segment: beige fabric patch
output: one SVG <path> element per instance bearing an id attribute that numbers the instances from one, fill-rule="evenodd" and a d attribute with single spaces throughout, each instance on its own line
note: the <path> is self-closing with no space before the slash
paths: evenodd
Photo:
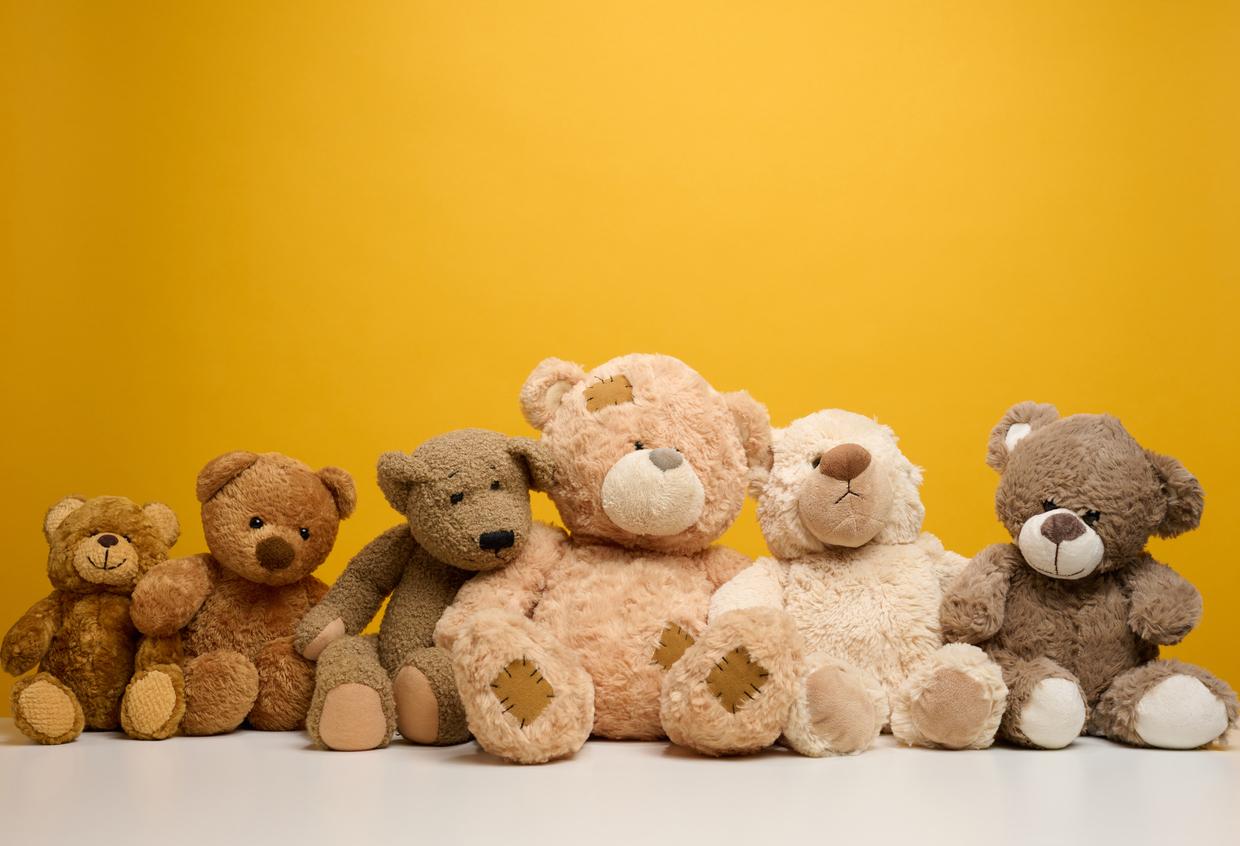
<path id="1" fill-rule="evenodd" d="M 599 381 L 584 390 L 587 411 L 595 412 L 605 407 L 616 405 L 633 401 L 634 391 L 630 382 L 623 374 Z"/>
<path id="2" fill-rule="evenodd" d="M 512 661 L 491 683 L 494 694 L 504 708 L 503 712 L 519 720 L 522 728 L 535 721 L 549 705 L 554 696 L 554 690 L 535 664 L 525 659 Z"/>
<path id="3" fill-rule="evenodd" d="M 715 694 L 723 708 L 730 713 L 734 713 L 757 695 L 765 683 L 768 676 L 767 670 L 757 662 L 752 660 L 746 648 L 742 646 L 724 655 L 706 678 L 708 688 Z"/>
<path id="4" fill-rule="evenodd" d="M 168 675 L 162 672 L 151 672 L 131 683 L 124 700 L 124 706 L 126 710 L 126 720 L 131 730 L 143 735 L 153 735 L 168 722 L 176 708 L 177 702 L 177 694 L 171 679 Z"/>
<path id="5" fill-rule="evenodd" d="M 22 716 L 34 730 L 50 738 L 55 738 L 65 734 L 73 728 L 76 716 L 72 701 L 62 689 L 46 681 L 37 681 L 24 689 L 19 696 L 18 706 Z"/>
<path id="6" fill-rule="evenodd" d="M 654 661 L 662 666 L 665 670 L 670 669 L 695 642 L 694 638 L 685 630 L 675 623 L 669 623 L 661 634 L 659 645 L 655 650 L 653 654 Z"/>

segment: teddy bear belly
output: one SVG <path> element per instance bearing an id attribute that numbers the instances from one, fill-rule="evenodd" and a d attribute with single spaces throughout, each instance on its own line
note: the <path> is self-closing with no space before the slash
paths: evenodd
<path id="1" fill-rule="evenodd" d="M 191 657 L 215 650 L 232 650 L 252 658 L 268 643 L 277 639 L 292 636 L 297 622 L 308 609 L 305 586 L 301 582 L 280 586 L 265 586 L 239 579 L 227 579 L 219 581 L 186 629 L 183 636 L 186 654 Z"/>
<path id="2" fill-rule="evenodd" d="M 130 621 L 128 597 L 111 594 L 93 594 L 80 598 L 64 609 L 63 623 L 40 667 L 53 674 L 74 692 L 82 707 L 86 726 L 97 729 L 116 729 L 119 725 L 119 709 L 121 697 L 133 671 L 138 636 Z"/>
<path id="3" fill-rule="evenodd" d="M 785 608 L 795 621 L 805 642 L 806 653 L 821 653 L 845 660 L 874 674 L 889 691 L 895 689 L 912 670 L 942 645 L 938 619 L 939 589 L 936 577 L 930 570 L 914 567 L 890 572 L 888 568 L 848 562 L 842 566 L 829 568 L 792 565 L 785 593 Z"/>
<path id="4" fill-rule="evenodd" d="M 696 637 L 704 629 L 713 586 L 695 561 L 670 557 L 616 561 L 590 560 L 571 562 L 560 572 L 549 575 L 549 587 L 532 615 L 535 622 L 547 627 L 560 642 L 577 653 L 595 685 L 595 735 L 619 739 L 655 739 L 663 736 L 659 714 L 659 699 L 664 669 L 653 656 L 669 623 L 674 623 Z"/>

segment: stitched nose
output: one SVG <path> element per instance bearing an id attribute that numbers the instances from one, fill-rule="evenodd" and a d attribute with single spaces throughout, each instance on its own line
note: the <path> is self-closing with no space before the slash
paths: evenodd
<path id="1" fill-rule="evenodd" d="M 295 556 L 295 552 L 292 546 L 281 538 L 272 536 L 266 538 L 259 542 L 256 548 L 256 555 L 260 566 L 268 570 L 281 570 L 288 567 L 292 562 Z"/>
<path id="2" fill-rule="evenodd" d="M 514 532 L 507 530 L 491 531 L 483 533 L 479 536 L 479 545 L 482 550 L 496 552 L 510 547 L 514 545 L 515 539 Z"/>
<path id="3" fill-rule="evenodd" d="M 117 545 L 119 541 L 115 535 L 109 534 L 105 534 L 97 538 L 97 543 L 106 549 Z"/>
<path id="4" fill-rule="evenodd" d="M 1061 512 L 1052 515 L 1043 522 L 1040 530 L 1042 535 L 1056 545 L 1078 538 L 1084 534 L 1084 528 L 1077 516 Z"/>
<path id="5" fill-rule="evenodd" d="M 650 451 L 650 459 L 652 463 L 662 471 L 668 471 L 680 466 L 683 461 L 683 457 L 677 450 L 669 448 L 658 448 Z"/>
<path id="6" fill-rule="evenodd" d="M 819 466 L 820 472 L 829 477 L 841 481 L 851 481 L 863 473 L 871 463 L 871 454 L 863 447 L 858 444 L 848 443 L 836 446 L 821 456 Z"/>

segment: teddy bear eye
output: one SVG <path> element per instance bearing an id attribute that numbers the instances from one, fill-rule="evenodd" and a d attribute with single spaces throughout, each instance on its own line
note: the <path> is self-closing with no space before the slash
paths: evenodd
<path id="1" fill-rule="evenodd" d="M 1101 516 L 1100 512 L 1096 510 L 1089 510 L 1083 516 L 1083 520 L 1087 525 L 1092 527 L 1097 523 Z"/>
<path id="2" fill-rule="evenodd" d="M 259 516 L 254 516 L 249 520 L 249 525 L 251 529 L 260 529 L 265 525 L 263 520 Z"/>
<path id="3" fill-rule="evenodd" d="M 464 496 L 464 492 L 459 492 L 451 495 L 450 500 L 451 504 L 456 505 L 463 501 Z"/>
<path id="4" fill-rule="evenodd" d="M 130 536 L 126 534 L 121 535 L 125 541 L 128 542 L 132 542 Z"/>
<path id="5" fill-rule="evenodd" d="M 634 449 L 637 451 L 644 450 L 645 446 L 643 442 L 639 440 L 634 442 Z"/>
<path id="6" fill-rule="evenodd" d="M 497 479 L 491 483 L 490 488 L 492 490 L 500 490 L 501 486 L 499 481 Z"/>
<path id="7" fill-rule="evenodd" d="M 811 466 L 815 469 L 819 467 L 821 460 L 820 456 L 814 456 L 811 460 Z"/>
<path id="8" fill-rule="evenodd" d="M 305 527 L 301 527 L 299 531 L 300 536 L 304 540 L 308 540 L 311 534 L 309 529 Z"/>
<path id="9" fill-rule="evenodd" d="M 1058 509 L 1059 507 L 1053 500 L 1047 499 L 1042 502 L 1042 507 L 1044 512 L 1052 511 Z"/>

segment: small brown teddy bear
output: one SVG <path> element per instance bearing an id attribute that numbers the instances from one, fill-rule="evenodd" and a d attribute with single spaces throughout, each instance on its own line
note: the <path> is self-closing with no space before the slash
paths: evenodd
<path id="1" fill-rule="evenodd" d="M 59 744 L 74 740 L 84 728 L 112 730 L 122 726 L 133 736 L 143 738 L 165 737 L 173 732 L 185 706 L 175 640 L 141 641 L 130 619 L 130 594 L 141 575 L 165 560 L 180 531 L 173 510 L 158 502 L 140 507 L 126 498 L 106 496 L 89 499 L 68 496 L 52 507 L 46 515 L 43 529 L 49 545 L 48 574 L 54 592 L 31 607 L 6 635 L 0 650 L 0 661 L 7 672 L 17 676 L 39 665 L 38 673 L 17 683 L 12 692 L 12 709 L 18 729 L 40 744 Z M 139 666 L 159 666 L 164 672 L 167 685 L 138 685 L 122 707 L 123 697 L 137 662 Z"/>
<path id="2" fill-rule="evenodd" d="M 231 732 L 247 720 L 251 727 L 264 730 L 294 730 L 302 725 L 313 689 L 314 667 L 292 649 L 295 623 L 326 593 L 326 586 L 311 575 L 332 551 L 340 520 L 349 516 L 356 505 L 352 476 L 339 468 L 327 467 L 315 472 L 301 462 L 281 454 L 238 451 L 221 455 L 206 465 L 197 478 L 197 493 L 209 553 L 169 561 L 151 570 L 134 589 L 131 615 L 140 632 L 160 637 L 183 631 L 186 710 L 180 729 L 191 736 Z"/>
<path id="3" fill-rule="evenodd" d="M 477 573 L 502 567 L 522 553 L 533 527 L 527 489 L 545 487 L 551 476 L 550 464 L 537 442 L 481 430 L 461 430 L 430 439 L 411 454 L 389 452 L 378 462 L 378 483 L 391 506 L 405 516 L 407 521 L 379 535 L 354 558 L 326 596 L 298 625 L 296 644 L 301 654 L 318 661 L 315 692 L 306 722 L 310 735 L 321 747 L 338 750 L 360 750 L 387 746 L 395 727 L 411 742 L 442 745 L 465 742 L 470 736 L 453 675 L 450 656 L 432 644 L 434 627 L 463 584 Z M 356 636 L 369 622 L 387 596 L 391 596 L 377 638 Z"/>
<path id="4" fill-rule="evenodd" d="M 1054 407 L 1027 402 L 1011 408 L 991 433 L 987 463 L 1001 473 L 995 510 L 1015 542 L 987 547 L 967 566 L 943 598 L 941 617 L 946 638 L 982 646 L 1001 667 L 1010 693 L 999 736 L 1030 747 L 1062 748 L 1084 731 L 1133 745 L 1183 749 L 1201 747 L 1221 737 L 1236 720 L 1237 701 L 1229 686 L 1205 670 L 1175 660 L 1157 660 L 1160 645 L 1178 643 L 1197 624 L 1203 606 L 1196 588 L 1144 550 L 1150 536 L 1174 537 L 1199 525 L 1204 497 L 1198 481 L 1175 459 L 1142 448 L 1113 416 L 1078 414 L 1061 419 Z"/>

